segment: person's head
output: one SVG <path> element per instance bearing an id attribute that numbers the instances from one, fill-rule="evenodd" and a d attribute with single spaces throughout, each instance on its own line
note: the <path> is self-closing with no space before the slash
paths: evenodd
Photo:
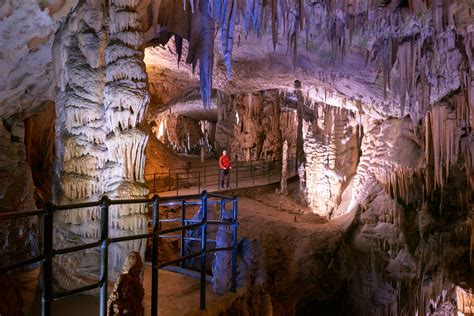
<path id="1" fill-rule="evenodd" d="M 222 153 L 224 156 L 227 155 L 227 151 L 225 150 L 224 149 Z"/>

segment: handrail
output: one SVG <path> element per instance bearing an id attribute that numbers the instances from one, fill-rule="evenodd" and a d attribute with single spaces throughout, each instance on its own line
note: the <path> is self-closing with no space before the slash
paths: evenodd
<path id="1" fill-rule="evenodd" d="M 191 168 L 185 167 L 179 167 L 171 169 L 175 172 L 178 171 L 183 171 L 183 174 L 184 173 L 189 170 L 194 169 L 203 169 L 209 167 L 217 167 L 216 162 L 213 161 L 212 163 L 205 162 L 199 166 L 189 167 Z M 250 162 L 256 163 L 257 162 L 267 162 L 281 161 L 280 159 L 272 158 L 266 158 L 262 159 L 245 161 L 239 161 L 237 160 L 233 163 L 237 163 L 246 165 L 246 164 L 250 165 Z M 170 173 L 166 172 L 159 172 L 157 173 L 149 173 L 144 175 L 145 177 L 149 177 L 155 175 L 167 175 Z M 288 158 L 290 160 L 294 160 L 296 157 L 296 155 L 289 155 Z"/>
<path id="2" fill-rule="evenodd" d="M 0 213 L 0 220 L 18 219 L 18 218 L 35 216 L 38 215 L 44 215 L 46 211 L 42 209 L 38 209 L 40 210 L 25 211 L 13 212 Z"/>
<path id="3" fill-rule="evenodd" d="M 237 195 L 232 197 L 216 194 L 209 194 L 204 191 L 198 194 L 175 197 L 160 197 L 156 194 L 153 198 L 137 199 L 112 200 L 105 196 L 97 201 L 67 205 L 55 205 L 48 202 L 46 209 L 23 212 L 13 212 L 0 214 L 0 220 L 9 220 L 30 216 L 43 215 L 43 252 L 38 256 L 21 261 L 8 264 L 0 267 L 0 273 L 13 270 L 34 263 L 42 261 L 43 280 L 41 289 L 42 297 L 41 312 L 43 316 L 51 315 L 51 305 L 53 301 L 72 295 L 95 289 L 100 287 L 100 316 L 107 315 L 108 258 L 109 254 L 109 244 L 114 243 L 139 239 L 152 238 L 152 276 L 151 315 L 158 316 L 158 269 L 170 265 L 179 263 L 184 269 L 188 260 L 195 257 L 200 257 L 201 263 L 200 298 L 200 309 L 205 309 L 206 271 L 206 254 L 219 251 L 232 251 L 232 259 L 231 292 L 235 292 L 236 288 L 237 219 Z M 100 264 L 101 268 L 99 280 L 95 283 L 61 293 L 53 293 L 52 286 L 53 275 L 52 266 L 52 261 L 55 256 L 87 249 L 100 246 Z M 70 247 L 57 249 L 53 249 L 53 217 L 56 212 L 74 209 L 82 209 L 100 206 L 100 239 L 96 242 Z M 110 238 L 108 233 L 109 207 L 113 205 L 135 204 L 144 203 L 153 205 L 153 232 Z M 232 243 L 229 247 L 207 248 L 207 242 L 217 242 L 207 238 L 207 225 L 229 225 L 233 227 Z M 159 239 L 169 237 L 181 239 L 181 249 L 179 258 L 159 263 L 158 256 Z M 182 218 L 173 220 L 181 221 L 181 226 L 165 229 L 160 229 L 159 209 L 160 205 L 166 206 L 173 205 L 182 205 Z M 221 218 L 227 202 L 232 202 L 232 220 L 208 220 L 207 215 L 208 204 L 221 204 Z M 201 201 L 198 203 L 192 202 L 192 205 L 200 205 L 201 220 L 186 220 L 186 207 L 188 199 Z M 184 250 L 185 240 L 201 241 L 201 250 L 192 254 L 186 254 Z M 190 238 L 185 236 L 185 231 L 201 228 L 200 238 L 194 237 Z M 166 236 L 165 234 L 181 231 L 181 235 Z"/>
<path id="4" fill-rule="evenodd" d="M 152 182 L 151 186 L 154 194 L 166 191 L 176 191 L 176 196 L 180 195 L 179 189 L 194 187 L 200 192 L 202 186 L 210 187 L 217 186 L 217 192 L 221 187 L 221 173 L 217 165 L 213 165 L 210 170 L 211 165 L 207 165 L 196 166 L 184 169 L 180 171 L 182 168 L 171 169 L 166 173 L 156 173 L 144 175 L 146 180 Z M 244 181 L 251 181 L 251 186 L 255 186 L 258 178 L 260 182 L 269 183 L 276 182 L 281 180 L 281 175 L 282 161 L 275 159 L 261 159 L 263 160 L 243 161 L 245 162 L 238 161 L 233 164 L 233 168 L 230 169 L 229 176 L 236 180 L 231 180 L 233 187 L 238 188 L 245 184 Z M 296 156 L 288 156 L 287 167 L 287 173 L 289 177 L 296 175 Z M 280 176 L 276 179 L 275 180 L 275 176 Z"/>

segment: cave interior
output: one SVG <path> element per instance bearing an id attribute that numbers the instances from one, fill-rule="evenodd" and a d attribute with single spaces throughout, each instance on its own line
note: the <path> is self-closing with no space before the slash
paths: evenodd
<path id="1" fill-rule="evenodd" d="M 221 253 L 208 254 L 205 270 L 195 258 L 187 261 L 187 273 L 204 270 L 209 278 L 208 315 L 474 315 L 472 248 L 474 244 L 474 55 L 474 1 L 468 0 L 182 0 L 0 0 L 0 268 L 44 253 L 44 216 L 12 217 L 13 213 L 47 209 L 52 205 L 72 205 L 99 201 L 103 197 L 135 200 L 209 192 L 238 197 L 238 235 L 236 245 L 237 293 L 230 293 L 230 257 Z M 0 306 L 0 315 L 40 315 L 43 260 L 0 272 Z M 101 208 L 96 205 L 54 213 L 53 242 L 55 249 L 78 246 L 101 239 Z M 100 247 L 54 256 L 52 290 L 65 291 L 89 284 L 100 274 Z M 106 228 L 111 238 L 152 232 L 153 218 L 148 203 L 111 204 Z M 108 249 L 109 295 L 129 253 L 140 254 L 145 266 L 141 279 L 148 300 L 152 245 L 144 238 L 114 244 Z M 179 281 L 162 281 L 159 303 L 159 315 L 189 315 L 198 312 L 197 296 L 172 293 L 186 289 Z M 203 231 L 199 227 L 186 233 L 187 242 L 162 238 L 157 251 L 160 263 L 198 250 L 193 242 Z M 98 312 L 98 290 L 74 297 L 72 316 Z M 225 150 L 231 162 L 229 188 L 222 188 L 218 159 Z M 209 227 L 209 233 L 221 247 L 232 246 L 230 230 Z M 168 221 L 180 215 L 178 208 L 162 207 L 157 214 Z M 198 220 L 204 209 L 188 206 L 187 221 Z M 211 219 L 230 216 L 223 210 L 209 212 Z M 66 313 L 62 306 L 59 300 L 53 314 Z M 144 311 L 149 314 L 149 303 L 143 301 Z"/>

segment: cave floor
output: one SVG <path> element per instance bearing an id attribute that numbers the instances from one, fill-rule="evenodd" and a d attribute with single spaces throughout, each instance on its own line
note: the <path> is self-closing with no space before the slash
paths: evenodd
<path id="1" fill-rule="evenodd" d="M 213 292 L 211 283 L 208 281 L 206 289 L 206 310 L 199 310 L 200 291 L 199 293 L 200 284 L 199 279 L 192 276 L 194 272 L 188 271 L 185 275 L 171 271 L 159 270 L 159 288 L 158 305 L 159 315 L 168 315 L 172 316 L 179 315 L 196 315 L 217 314 L 229 308 L 237 294 L 230 293 L 223 295 L 218 295 Z M 52 315 L 59 315 L 78 316 L 81 315 L 99 315 L 99 297 L 94 295 L 83 295 L 78 294 L 73 296 L 61 299 L 52 303 Z M 22 291 L 25 307 L 24 309 L 25 315 L 33 316 L 40 315 L 41 301 L 41 294 L 37 292 L 35 287 L 39 271 L 38 269 L 21 274 Z M 144 284 L 145 294 L 143 303 L 145 310 L 145 315 L 150 315 L 151 311 L 151 267 L 145 266 L 143 286 Z M 109 284 L 109 294 L 113 286 L 113 284 Z"/>

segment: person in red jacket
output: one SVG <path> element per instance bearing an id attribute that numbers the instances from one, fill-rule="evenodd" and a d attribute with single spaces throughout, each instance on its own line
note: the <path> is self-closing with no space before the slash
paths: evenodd
<path id="1" fill-rule="evenodd" d="M 226 177 L 226 186 L 228 190 L 230 187 L 230 176 L 231 162 L 226 150 L 223 150 L 223 152 L 219 159 L 219 163 L 220 173 L 219 171 L 220 179 L 220 188 L 223 189 L 224 187 L 224 181 Z"/>

